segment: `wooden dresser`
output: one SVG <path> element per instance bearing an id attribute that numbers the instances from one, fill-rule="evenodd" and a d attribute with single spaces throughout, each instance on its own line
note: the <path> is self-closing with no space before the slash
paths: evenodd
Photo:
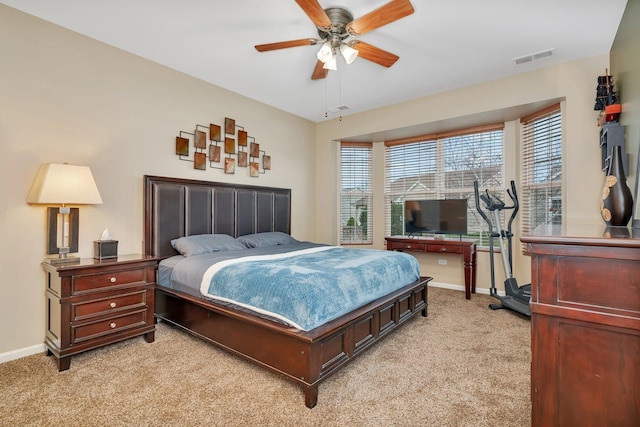
<path id="1" fill-rule="evenodd" d="M 531 254 L 532 280 L 531 318 L 532 340 L 531 391 L 532 397 L 532 426 L 640 426 L 640 230 L 616 227 L 566 227 L 537 229 L 533 235 L 522 237 Z"/>
<path id="2" fill-rule="evenodd" d="M 155 336 L 154 313 L 154 292 L 157 262 L 156 258 L 137 255 L 124 255 L 114 259 L 106 260 L 82 259 L 74 263 L 55 265 L 43 261 L 42 266 L 46 273 L 46 328 L 45 343 L 48 355 L 54 355 L 57 359 L 59 372 L 70 368 L 70 356 L 142 334 L 147 342 L 152 342 Z"/>

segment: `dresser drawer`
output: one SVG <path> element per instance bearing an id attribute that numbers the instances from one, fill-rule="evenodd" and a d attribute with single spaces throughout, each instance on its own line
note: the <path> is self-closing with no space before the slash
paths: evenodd
<path id="1" fill-rule="evenodd" d="M 72 320 L 76 321 L 88 318 L 111 314 L 131 309 L 146 307 L 146 291 L 145 289 L 124 294 L 113 295 L 108 297 L 87 301 L 72 304 Z"/>
<path id="2" fill-rule="evenodd" d="M 98 290 L 101 291 L 105 288 L 145 282 L 145 269 L 143 268 L 136 269 L 87 275 L 79 275 L 74 277 L 73 282 L 73 294 L 89 292 Z"/>
<path id="3" fill-rule="evenodd" d="M 463 247 L 455 245 L 435 244 L 429 244 L 426 248 L 427 252 L 450 253 L 455 254 L 463 254 Z"/>
<path id="4" fill-rule="evenodd" d="M 100 321 L 76 325 L 73 325 L 71 329 L 71 342 L 75 344 L 91 339 L 117 333 L 124 330 L 146 325 L 147 310 L 142 310 L 126 315 L 113 317 Z"/>
<path id="5" fill-rule="evenodd" d="M 419 251 L 423 252 L 426 251 L 426 244 L 417 242 L 416 243 L 410 242 L 412 243 L 406 242 L 392 242 L 389 249 L 394 250 L 402 250 Z"/>
<path id="6" fill-rule="evenodd" d="M 547 257 L 538 263 L 539 269 L 546 268 L 538 274 L 545 278 L 536 289 L 538 298 L 537 302 L 562 306 L 569 306 L 585 310 L 593 310 L 601 312 L 613 313 L 634 318 L 640 319 L 640 262 L 636 260 L 612 259 L 589 257 L 559 257 L 555 258 Z"/>

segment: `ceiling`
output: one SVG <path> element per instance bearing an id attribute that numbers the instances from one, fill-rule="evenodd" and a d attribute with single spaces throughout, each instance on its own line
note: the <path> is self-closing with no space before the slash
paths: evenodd
<path id="1" fill-rule="evenodd" d="M 398 55 L 400 59 L 389 69 L 359 57 L 349 66 L 339 57 L 337 71 L 331 71 L 325 80 L 311 80 L 319 44 L 259 53 L 253 45 L 290 40 L 319 37 L 313 22 L 294 0 L 100 0 L 0 0 L 4 4 L 158 63 L 309 120 L 318 122 L 369 110 L 457 88 L 505 77 L 564 62 L 609 52 L 624 11 L 627 0 L 448 0 L 412 0 L 413 14 L 358 37 L 362 41 Z M 322 7 L 345 7 L 357 18 L 385 4 L 390 0 L 318 0 Z M 551 57 L 519 65 L 514 65 L 514 59 L 553 48 Z M 337 106 L 349 107 L 340 111 Z"/>

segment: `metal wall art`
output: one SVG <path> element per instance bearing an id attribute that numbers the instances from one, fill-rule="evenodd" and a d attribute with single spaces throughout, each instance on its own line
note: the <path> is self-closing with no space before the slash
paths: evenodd
<path id="1" fill-rule="evenodd" d="M 176 152 L 180 160 L 192 162 L 195 170 L 207 170 L 207 162 L 210 169 L 219 169 L 228 174 L 234 174 L 237 168 L 248 168 L 250 177 L 257 177 L 271 169 L 271 156 L 266 154 L 243 127 L 236 125 L 235 120 L 230 118 L 225 118 L 224 127 L 224 135 L 222 132 L 223 128 L 219 125 L 213 124 L 206 126 L 197 124 L 194 133 L 183 131 L 176 138 Z M 189 150 L 193 146 L 193 155 Z"/>

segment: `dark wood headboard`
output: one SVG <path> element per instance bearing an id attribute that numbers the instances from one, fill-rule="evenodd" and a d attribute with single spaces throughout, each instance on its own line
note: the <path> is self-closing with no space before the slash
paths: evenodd
<path id="1" fill-rule="evenodd" d="M 190 235 L 215 233 L 232 235 L 233 237 L 260 232 L 275 231 L 291 233 L 291 189 L 235 184 L 144 175 L 144 246 L 145 254 L 160 257 L 166 257 L 178 254 L 170 243 L 172 239 Z"/>

